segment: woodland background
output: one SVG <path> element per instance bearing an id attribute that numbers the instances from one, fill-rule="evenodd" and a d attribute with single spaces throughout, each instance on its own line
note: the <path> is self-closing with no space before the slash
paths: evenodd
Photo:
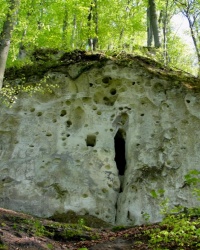
<path id="1" fill-rule="evenodd" d="M 13 66 L 20 67 L 26 64 L 33 63 L 33 51 L 40 49 L 52 49 L 68 51 L 77 49 L 93 51 L 97 50 L 107 53 L 111 51 L 119 52 L 123 50 L 129 53 L 137 53 L 152 57 L 165 65 L 183 70 L 191 73 L 195 75 L 200 75 L 200 36 L 199 32 L 200 22 L 200 0 L 90 0 L 0 0 L 0 78 L 0 88 L 2 88 L 5 69 Z M 188 34 L 191 38 L 192 43 L 188 44 L 184 36 L 178 37 L 176 23 L 172 22 L 174 16 L 182 18 L 183 15 L 189 24 Z"/>

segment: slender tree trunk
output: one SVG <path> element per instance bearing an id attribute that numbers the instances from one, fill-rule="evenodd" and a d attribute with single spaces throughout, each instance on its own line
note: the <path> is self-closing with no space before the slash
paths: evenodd
<path id="1" fill-rule="evenodd" d="M 162 42 L 163 52 L 163 60 L 165 67 L 168 64 L 169 60 L 168 55 L 167 38 L 168 26 L 169 20 L 168 9 L 169 5 L 169 1 L 167 0 L 166 1 L 165 8 L 162 12 L 162 14 L 160 22 L 162 27 L 162 34 L 163 38 Z"/>
<path id="2" fill-rule="evenodd" d="M 11 37 L 13 29 L 14 28 L 17 14 L 17 11 L 19 6 L 20 0 L 11 0 L 9 1 L 10 5 L 5 22 L 4 21 L 2 32 L 0 36 L 0 89 L 2 88 L 3 84 L 4 75 L 6 66 L 7 59 L 11 41 Z"/>
<path id="3" fill-rule="evenodd" d="M 25 58 L 26 56 L 26 49 L 23 43 L 23 39 L 25 38 L 27 29 L 26 27 L 23 31 L 21 39 L 19 46 L 19 52 L 17 58 L 20 60 Z"/>
<path id="4" fill-rule="evenodd" d="M 198 77 L 200 77 L 200 50 L 199 43 L 200 39 L 199 34 L 199 16 L 200 14 L 198 6 L 198 1 L 192 1 L 188 0 L 183 2 L 181 1 L 176 0 L 175 2 L 181 11 L 183 15 L 187 18 L 189 24 L 190 30 L 191 35 L 196 52 L 198 63 Z"/>
<path id="5" fill-rule="evenodd" d="M 63 22 L 62 33 L 62 39 L 64 44 L 66 44 L 66 40 L 65 42 L 66 38 L 66 32 L 68 25 L 68 9 L 66 4 L 65 3 L 64 16 Z"/>
<path id="6" fill-rule="evenodd" d="M 98 45 L 98 13 L 97 0 L 93 0 L 91 3 L 91 4 L 88 17 L 88 23 L 89 31 L 88 44 L 90 48 L 91 51 L 95 51 L 97 49 Z M 91 33 L 93 33 L 91 29 L 92 25 L 92 21 L 93 22 L 95 26 L 94 31 L 94 36 L 91 36 Z"/>
<path id="7" fill-rule="evenodd" d="M 43 21 L 44 10 L 44 6 L 42 5 L 44 5 L 44 1 L 42 0 L 40 2 L 40 13 L 38 21 L 37 20 L 38 26 L 38 30 L 42 30 L 43 29 L 43 25 L 42 21 Z"/>
<path id="8" fill-rule="evenodd" d="M 156 9 L 155 0 L 149 0 L 149 13 L 150 27 L 151 27 L 154 39 L 154 44 L 156 48 L 159 48 L 161 46 L 160 42 L 159 33 L 158 22 L 157 18 Z"/>
<path id="9" fill-rule="evenodd" d="M 153 37 L 152 29 L 150 19 L 150 11 L 148 6 L 147 11 L 147 47 L 151 47 L 152 43 Z"/>
<path id="10" fill-rule="evenodd" d="M 167 54 L 167 12 L 164 13 L 163 24 L 163 51 L 164 65 L 166 66 L 168 61 Z"/>
<path id="11" fill-rule="evenodd" d="M 121 29 L 119 37 L 119 42 L 118 40 L 119 47 L 123 48 L 123 44 L 121 42 L 123 38 L 125 30 L 126 22 L 126 21 L 129 17 L 130 15 L 128 11 L 130 3 L 130 0 L 128 0 L 126 6 L 125 10 L 126 16 L 122 19 L 124 20 L 123 23 L 122 29 Z"/>
<path id="12" fill-rule="evenodd" d="M 73 19 L 73 29 L 71 39 L 71 46 L 74 50 L 75 46 L 75 42 L 76 30 L 77 26 L 76 19 L 76 14 L 74 14 Z"/>
<path id="13" fill-rule="evenodd" d="M 200 51 L 198 47 L 198 44 L 197 39 L 195 35 L 194 26 L 194 24 L 191 20 L 189 16 L 190 15 L 186 16 L 188 20 L 190 29 L 191 36 L 194 44 L 197 56 L 198 64 L 198 77 L 200 77 Z"/>
<path id="14" fill-rule="evenodd" d="M 95 3 L 94 10 L 94 17 L 93 17 L 95 25 L 95 37 L 93 39 L 93 47 L 94 51 L 97 49 L 98 45 L 98 11 L 97 0 L 94 0 L 94 5 Z"/>

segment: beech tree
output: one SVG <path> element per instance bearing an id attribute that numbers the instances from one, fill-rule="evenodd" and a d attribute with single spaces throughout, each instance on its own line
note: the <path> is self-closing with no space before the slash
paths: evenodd
<path id="1" fill-rule="evenodd" d="M 168 64 L 170 59 L 168 53 L 168 34 L 170 31 L 170 20 L 172 15 L 171 13 L 171 9 L 173 8 L 170 8 L 172 5 L 170 0 L 167 0 L 162 4 L 159 18 L 158 23 L 159 21 L 159 25 L 161 32 L 161 41 L 163 52 L 163 61 L 164 65 L 166 65 Z"/>
<path id="2" fill-rule="evenodd" d="M 88 44 L 91 50 L 94 51 L 97 49 L 98 41 L 98 13 L 97 0 L 93 0 L 91 3 L 89 12 L 88 17 L 89 37 L 88 35 Z M 94 32 L 93 30 L 94 28 Z"/>
<path id="3" fill-rule="evenodd" d="M 147 41 L 147 45 L 149 48 L 152 44 L 152 38 L 154 38 L 154 44 L 156 48 L 159 48 L 161 46 L 159 34 L 158 21 L 157 17 L 156 8 L 155 0 L 148 0 L 147 15 L 148 22 L 147 29 L 148 37 Z"/>
<path id="4" fill-rule="evenodd" d="M 2 88 L 4 75 L 5 70 L 6 66 L 7 59 L 10 46 L 12 33 L 14 26 L 16 22 L 17 13 L 20 1 L 18 0 L 9 0 L 8 2 L 9 6 L 7 12 L 6 18 L 3 24 L 2 33 L 1 31 L 0 40 L 0 89 Z"/>

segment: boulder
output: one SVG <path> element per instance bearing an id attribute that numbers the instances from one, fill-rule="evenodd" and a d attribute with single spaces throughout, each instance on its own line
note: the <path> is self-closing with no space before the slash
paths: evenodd
<path id="1" fill-rule="evenodd" d="M 192 195 L 192 187 L 185 183 L 185 176 L 190 170 L 198 169 L 200 161 L 200 101 L 199 81 L 193 77 L 180 72 L 175 72 L 161 66 L 150 60 L 136 56 L 107 58 L 100 55 L 86 55 L 71 62 L 68 58 L 66 63 L 64 56 L 54 67 L 45 68 L 44 72 L 38 76 L 36 70 L 26 76 L 26 86 L 43 83 L 45 92 L 37 91 L 31 95 L 22 90 L 18 93 L 16 102 L 10 107 L 1 104 L 0 131 L 0 207 L 21 211 L 42 217 L 47 217 L 72 211 L 80 215 L 92 215 L 109 223 L 126 225 L 143 224 L 148 218 L 148 222 L 156 222 L 162 219 L 161 209 L 167 204 L 169 209 L 177 206 L 192 207 L 200 205 L 198 199 Z M 14 84 L 16 78 L 9 81 Z"/>

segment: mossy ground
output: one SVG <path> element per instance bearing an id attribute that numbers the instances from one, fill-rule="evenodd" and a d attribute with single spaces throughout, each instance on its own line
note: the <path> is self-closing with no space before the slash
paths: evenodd
<path id="1" fill-rule="evenodd" d="M 184 214 L 167 216 L 165 220 L 161 223 L 142 225 L 129 227 L 121 226 L 98 228 L 92 228 L 85 225 L 84 219 L 79 218 L 75 213 L 71 212 L 69 217 L 59 215 L 57 218 L 60 220 L 67 220 L 67 218 L 78 220 L 78 223 L 67 223 L 38 218 L 26 214 L 18 213 L 13 211 L 0 208 L 0 250 L 29 249 L 35 250 L 52 249 L 59 250 L 63 249 L 72 250 L 89 249 L 87 250 L 120 249 L 126 250 L 135 249 L 142 250 L 167 249 L 196 250 L 200 249 L 200 219 L 199 214 Z"/>

